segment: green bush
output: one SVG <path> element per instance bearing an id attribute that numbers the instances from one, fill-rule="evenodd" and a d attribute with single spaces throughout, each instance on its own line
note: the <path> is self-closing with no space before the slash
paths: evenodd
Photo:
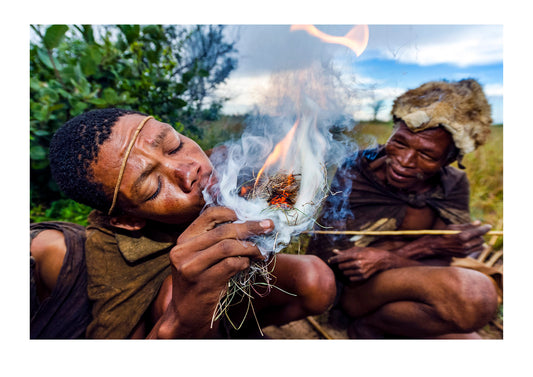
<path id="1" fill-rule="evenodd" d="M 204 25 L 194 26 L 138 25 L 53 25 L 49 26 L 31 25 L 32 35 L 30 42 L 30 187 L 32 220 L 43 217 L 37 213 L 46 212 L 48 217 L 72 215 L 78 210 L 72 203 L 58 200 L 64 199 L 51 176 L 48 161 L 49 143 L 54 132 L 67 120 L 83 112 L 96 108 L 117 107 L 136 110 L 151 114 L 175 127 L 179 131 L 195 139 L 202 138 L 202 129 L 199 125 L 205 119 L 217 119 L 223 100 L 212 100 L 210 96 L 236 66 L 234 42 L 227 42 L 223 36 L 223 26 Z M 64 211 L 56 209 L 65 205 Z M 211 100 L 207 107 L 207 99 Z"/>
<path id="2" fill-rule="evenodd" d="M 41 204 L 30 209 L 30 222 L 56 221 L 64 221 L 76 223 L 85 226 L 87 225 L 87 217 L 92 208 L 76 202 L 70 199 L 61 199 L 51 203 L 50 208 L 45 209 Z"/>

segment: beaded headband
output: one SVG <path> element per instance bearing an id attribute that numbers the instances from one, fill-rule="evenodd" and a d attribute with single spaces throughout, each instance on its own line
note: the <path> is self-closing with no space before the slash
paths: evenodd
<path id="1" fill-rule="evenodd" d="M 120 168 L 119 173 L 114 191 L 112 203 L 108 212 L 110 216 L 116 204 L 117 199 L 119 190 L 123 176 L 125 168 L 129 155 L 138 136 L 138 135 L 146 123 L 150 119 L 154 116 L 148 116 L 143 119 L 137 128 L 127 148 Z"/>

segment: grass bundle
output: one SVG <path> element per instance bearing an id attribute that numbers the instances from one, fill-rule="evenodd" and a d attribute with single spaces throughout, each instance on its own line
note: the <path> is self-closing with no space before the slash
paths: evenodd
<path id="1" fill-rule="evenodd" d="M 275 279 L 271 272 L 274 268 L 276 256 L 273 252 L 265 261 L 252 261 L 251 266 L 230 279 L 225 290 L 221 294 L 220 299 L 212 318 L 212 322 L 225 317 L 229 324 L 236 330 L 240 329 L 251 312 L 262 335 L 261 327 L 257 320 L 252 301 L 254 296 L 265 297 L 273 288 L 282 290 L 274 285 Z M 268 204 L 268 210 L 291 210 L 296 202 L 300 184 L 299 175 L 289 174 L 280 172 L 269 176 L 254 177 L 241 185 L 238 189 L 239 195 L 248 200 L 259 198 L 265 200 Z M 238 322 L 232 319 L 229 314 L 231 307 L 246 304 L 245 314 Z M 292 295 L 292 293 L 281 290 L 285 293 Z"/>
<path id="2" fill-rule="evenodd" d="M 251 311 L 260 332 L 263 336 L 263 334 L 253 306 L 253 302 L 254 294 L 259 297 L 263 297 L 269 294 L 273 288 L 277 289 L 289 295 L 295 295 L 275 286 L 275 277 L 272 273 L 276 259 L 275 255 L 271 255 L 266 261 L 253 261 L 248 269 L 236 274 L 228 283 L 226 290 L 222 292 L 219 301 L 212 317 L 212 323 L 224 317 L 234 330 L 238 330 L 241 328 Z M 246 302 L 246 307 L 242 318 L 238 321 L 231 317 L 229 313 L 230 309 Z"/>

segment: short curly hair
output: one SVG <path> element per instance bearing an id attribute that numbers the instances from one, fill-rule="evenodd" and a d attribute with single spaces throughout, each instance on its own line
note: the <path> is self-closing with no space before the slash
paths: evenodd
<path id="1" fill-rule="evenodd" d="M 147 115 L 140 112 L 116 108 L 93 110 L 79 115 L 68 121 L 57 130 L 51 141 L 49 153 L 50 166 L 53 178 L 63 192 L 71 199 L 106 213 L 111 203 L 112 195 L 105 192 L 103 184 L 94 181 L 91 170 L 91 164 L 97 160 L 100 147 L 110 136 L 113 127 L 119 118 L 128 114 L 136 114 Z"/>

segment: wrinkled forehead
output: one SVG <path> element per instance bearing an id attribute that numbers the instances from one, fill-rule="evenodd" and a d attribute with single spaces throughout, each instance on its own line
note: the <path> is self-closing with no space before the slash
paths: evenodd
<path id="1" fill-rule="evenodd" d="M 92 170 L 92 178 L 97 182 L 102 184 L 107 188 L 114 187 L 119 171 L 129 145 L 132 140 L 139 125 L 147 116 L 140 114 L 128 114 L 120 117 L 112 128 L 110 137 L 100 145 L 98 156 L 96 160 L 91 164 Z M 143 128 L 149 126 L 150 119 Z"/>
<path id="2" fill-rule="evenodd" d="M 405 136 L 412 138 L 417 138 L 422 139 L 436 143 L 448 145 L 449 143 L 453 144 L 453 140 L 452 136 L 444 127 L 440 126 L 437 127 L 424 129 L 420 131 L 415 131 L 409 128 L 403 121 L 400 120 L 395 123 L 393 131 L 391 138 L 396 135 L 400 135 Z"/>

